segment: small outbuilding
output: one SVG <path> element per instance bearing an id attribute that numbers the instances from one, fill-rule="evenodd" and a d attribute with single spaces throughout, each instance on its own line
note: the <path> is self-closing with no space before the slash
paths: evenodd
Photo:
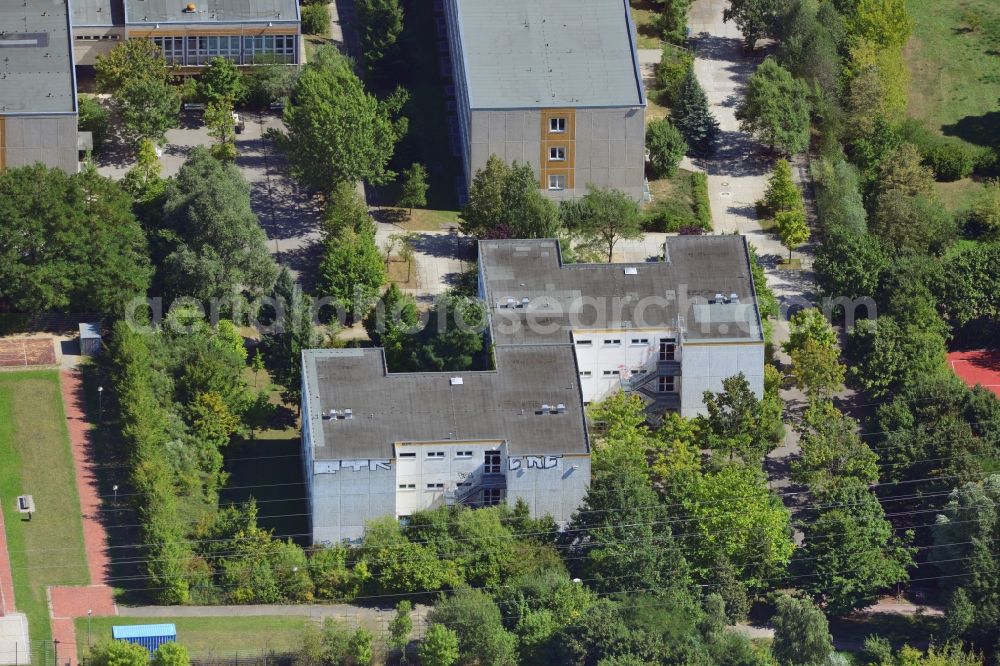
<path id="1" fill-rule="evenodd" d="M 168 642 L 175 642 L 177 638 L 175 624 L 154 624 L 152 625 L 138 625 L 112 626 L 113 638 L 119 640 L 140 645 L 148 650 L 152 654 L 161 645 Z"/>
<path id="2" fill-rule="evenodd" d="M 102 346 L 102 340 L 99 324 L 91 323 L 79 323 L 79 339 L 81 356 L 95 356 L 100 353 Z"/>

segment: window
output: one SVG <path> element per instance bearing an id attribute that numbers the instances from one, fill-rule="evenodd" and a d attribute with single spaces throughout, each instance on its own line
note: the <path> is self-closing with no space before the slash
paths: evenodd
<path id="1" fill-rule="evenodd" d="M 604 372 L 603 370 L 603 375 L 608 376 L 615 376 L 620 374 L 620 370 L 605 370 Z"/>
<path id="2" fill-rule="evenodd" d="M 484 458 L 484 474 L 499 474 L 500 472 L 501 460 L 500 451 L 495 450 L 493 451 L 486 451 Z"/>
<path id="3" fill-rule="evenodd" d="M 675 378 L 671 376 L 662 376 L 658 378 L 658 388 L 659 392 L 673 392 L 675 389 Z"/>
<path id="4" fill-rule="evenodd" d="M 644 345 L 649 344 L 649 339 L 647 338 L 635 338 L 631 339 L 631 344 L 636 345 Z"/>
<path id="5" fill-rule="evenodd" d="M 550 132 L 555 133 L 561 133 L 566 131 L 566 118 L 562 117 L 554 117 L 550 119 Z"/>
<path id="6" fill-rule="evenodd" d="M 675 343 L 672 339 L 662 339 L 659 344 L 659 361 L 671 361 L 675 360 L 675 352 L 676 348 Z"/>
<path id="7" fill-rule="evenodd" d="M 549 161 L 565 161 L 566 157 L 565 148 L 561 146 L 556 146 L 554 147 L 550 147 Z"/>
<path id="8" fill-rule="evenodd" d="M 579 340 L 575 343 L 579 346 L 592 346 L 593 341 L 591 340 Z"/>
<path id="9" fill-rule="evenodd" d="M 590 377 L 592 374 L 592 372 L 588 370 L 584 370 L 586 371 L 580 371 L 580 373 L 579 373 L 581 377 Z"/>
<path id="10" fill-rule="evenodd" d="M 604 339 L 603 342 L 604 345 L 620 345 L 621 343 L 621 339 Z"/>
<path id="11" fill-rule="evenodd" d="M 413 452 L 401 452 L 403 453 L 399 453 L 399 458 L 415 458 L 417 453 Z"/>
<path id="12" fill-rule="evenodd" d="M 440 483 L 427 483 L 425 487 L 429 490 L 440 490 L 444 488 L 444 483 L 442 482 Z"/>
<path id="13" fill-rule="evenodd" d="M 458 451 L 454 454 L 456 458 L 470 458 L 474 455 L 472 451 Z"/>
<path id="14" fill-rule="evenodd" d="M 502 490 L 498 488 L 488 488 L 483 491 L 483 506 L 494 506 L 499 504 L 502 499 Z"/>
<path id="15" fill-rule="evenodd" d="M 564 190 L 566 185 L 566 179 L 564 175 L 549 175 L 548 186 L 548 190 Z"/>
<path id="16" fill-rule="evenodd" d="M 415 489 L 416 485 L 417 484 L 411 483 L 407 483 L 409 484 L 400 484 L 399 483 L 398 488 L 402 490 L 411 490 Z"/>
<path id="17" fill-rule="evenodd" d="M 435 451 L 430 451 L 426 453 L 426 457 L 430 459 L 441 459 L 445 458 L 445 452 Z"/>

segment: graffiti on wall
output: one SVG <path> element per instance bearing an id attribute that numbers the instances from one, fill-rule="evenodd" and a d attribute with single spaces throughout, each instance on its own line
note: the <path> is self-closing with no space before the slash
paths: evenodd
<path id="1" fill-rule="evenodd" d="M 368 460 L 348 460 L 316 461 L 314 464 L 314 474 L 334 474 L 342 470 L 359 472 L 357 471 L 367 471 L 391 470 L 391 462 L 387 459 L 370 459 Z"/>
<path id="2" fill-rule="evenodd" d="M 559 461 L 562 457 L 561 455 L 549 455 L 545 456 L 530 456 L 508 457 L 508 466 L 510 471 L 519 470 L 524 468 L 531 469 L 553 469 L 558 467 Z"/>

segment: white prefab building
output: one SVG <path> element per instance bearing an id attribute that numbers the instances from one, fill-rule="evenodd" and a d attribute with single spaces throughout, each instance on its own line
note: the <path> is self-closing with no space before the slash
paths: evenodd
<path id="1" fill-rule="evenodd" d="M 358 542 L 368 520 L 387 515 L 403 518 L 415 512 L 458 503 L 477 507 L 525 500 L 534 516 L 549 515 L 562 524 L 569 520 L 585 495 L 590 479 L 590 451 L 574 354 L 568 345 L 541 345 L 497 350 L 495 371 L 440 373 L 388 373 L 381 349 L 308 350 L 303 353 L 302 417 L 304 476 L 308 489 L 313 543 Z"/>
<path id="2" fill-rule="evenodd" d="M 648 400 L 652 419 L 669 410 L 690 417 L 704 412 L 703 395 L 705 390 L 722 391 L 722 380 L 742 372 L 758 397 L 763 393 L 764 342 L 746 242 L 741 235 L 669 237 L 665 243 L 664 261 L 633 264 L 563 264 L 556 239 L 483 241 L 479 243 L 479 292 L 489 311 L 492 342 L 500 349 L 511 345 L 570 344 L 575 351 L 584 402 L 598 401 L 619 390 L 635 391 Z"/>

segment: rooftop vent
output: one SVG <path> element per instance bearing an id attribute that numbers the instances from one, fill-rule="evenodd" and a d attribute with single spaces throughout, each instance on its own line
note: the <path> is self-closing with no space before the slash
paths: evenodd
<path id="1" fill-rule="evenodd" d="M 738 294 L 734 293 L 730 293 L 730 302 L 733 303 L 739 303 L 739 298 Z"/>
<path id="2" fill-rule="evenodd" d="M 546 404 L 542 404 L 541 407 L 541 413 L 544 414 L 549 412 L 551 408 L 550 405 Z"/>
<path id="3" fill-rule="evenodd" d="M 635 267 L 626 267 L 624 270 L 624 274 L 627 275 L 637 275 L 639 270 Z"/>
<path id="4" fill-rule="evenodd" d="M 450 378 L 450 385 L 454 386 L 459 385 L 463 385 L 464 381 L 462 377 L 458 376 L 454 376 Z"/>
<path id="5" fill-rule="evenodd" d="M 194 13 L 197 11 L 196 4 L 194 3 L 188 3 L 182 12 L 187 13 Z"/>
<path id="6" fill-rule="evenodd" d="M 508 297 L 506 300 L 507 306 L 509 308 L 515 308 L 517 303 L 516 299 L 512 297 Z"/>
<path id="7" fill-rule="evenodd" d="M 529 305 L 530 301 L 531 300 L 527 297 L 523 297 L 521 300 L 521 308 L 525 308 Z"/>
<path id="8" fill-rule="evenodd" d="M 343 410 L 343 414 L 342 414 L 344 419 L 353 419 L 353 410 L 349 408 Z"/>
<path id="9" fill-rule="evenodd" d="M 557 413 L 561 414 L 566 413 L 566 405 L 562 403 L 560 403 L 556 405 L 556 413 Z"/>
<path id="10" fill-rule="evenodd" d="M 724 303 L 725 301 L 723 294 L 719 293 L 715 293 L 714 303 L 719 304 Z"/>

